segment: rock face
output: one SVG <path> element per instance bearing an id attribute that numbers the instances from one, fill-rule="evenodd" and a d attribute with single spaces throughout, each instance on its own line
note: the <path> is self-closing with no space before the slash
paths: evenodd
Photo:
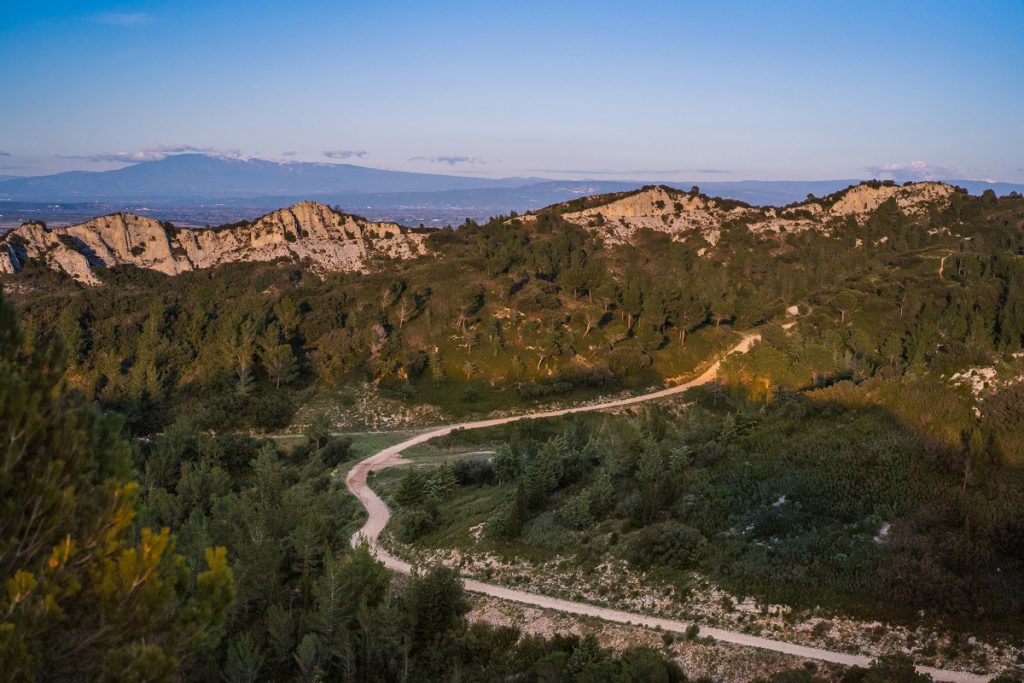
<path id="1" fill-rule="evenodd" d="M 893 197 L 902 212 L 909 214 L 918 214 L 926 211 L 929 205 L 937 203 L 943 206 L 947 205 L 956 190 L 953 186 L 938 182 L 920 182 L 903 186 L 885 185 L 874 187 L 864 184 L 853 187 L 843 192 L 841 197 L 830 207 L 830 213 L 835 216 L 858 215 L 868 213 L 875 210 L 884 202 Z"/>
<path id="2" fill-rule="evenodd" d="M 702 235 L 709 243 L 715 244 L 720 234 L 721 225 L 730 212 L 721 208 L 715 200 L 685 193 L 661 186 L 647 189 L 603 205 L 576 212 L 563 214 L 563 218 L 571 222 L 597 229 L 603 233 L 606 241 L 614 244 L 627 242 L 635 231 L 642 229 L 650 229 L 676 235 L 695 233 Z"/>
<path id="3" fill-rule="evenodd" d="M 0 272 L 11 273 L 21 270 L 29 259 L 36 259 L 85 283 L 94 284 L 99 282 L 93 268 L 128 264 L 157 271 L 170 275 L 235 262 L 262 262 L 284 258 L 308 262 L 314 271 L 365 271 L 381 259 L 405 259 L 425 254 L 424 234 L 413 232 L 396 224 L 372 222 L 338 212 L 327 206 L 312 202 L 302 202 L 287 209 L 280 209 L 250 222 L 208 229 L 177 228 L 150 218 L 129 214 L 114 214 L 64 228 L 48 229 L 37 223 L 25 224 L 0 239 Z"/>
<path id="4" fill-rule="evenodd" d="M 851 217 L 863 221 L 886 200 L 893 199 L 901 211 L 910 216 L 926 213 L 929 206 L 947 207 L 957 189 L 944 183 L 922 182 L 902 186 L 863 184 L 852 187 L 821 200 L 815 199 L 780 209 L 772 207 L 755 207 L 714 199 L 661 186 L 648 188 L 583 210 L 563 213 L 563 219 L 596 231 L 610 244 L 628 243 L 636 231 L 646 229 L 667 233 L 679 242 L 698 236 L 713 247 L 719 241 L 724 224 L 744 225 L 752 232 L 789 233 L 815 229 L 828 232 L 830 221 Z"/>

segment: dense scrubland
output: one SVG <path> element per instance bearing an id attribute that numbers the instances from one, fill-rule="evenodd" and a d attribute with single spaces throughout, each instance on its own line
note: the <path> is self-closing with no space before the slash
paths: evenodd
<path id="1" fill-rule="evenodd" d="M 1020 622 L 1024 586 L 1019 549 L 1018 501 L 1024 493 L 1024 479 L 1018 470 L 1002 470 L 997 481 L 965 481 L 966 473 L 951 466 L 960 452 L 922 439 L 881 408 L 846 407 L 829 392 L 780 400 L 762 411 L 725 392 L 694 390 L 696 402 L 678 419 L 653 410 L 641 417 L 593 417 L 519 425 L 482 434 L 456 433 L 442 445 L 478 448 L 496 443 L 498 449 L 490 460 L 455 461 L 433 469 L 411 468 L 386 489 L 397 510 L 393 531 L 399 540 L 424 548 L 444 546 L 538 559 L 565 555 L 591 567 L 616 556 L 685 589 L 695 569 L 734 593 L 804 608 L 825 606 L 863 617 L 914 621 L 925 613 L 937 621 L 981 626 L 1012 634 Z"/>
<path id="2" fill-rule="evenodd" d="M 295 410 L 322 392 L 369 381 L 392 400 L 433 404 L 452 417 L 638 389 L 688 372 L 732 343 L 736 330 L 759 329 L 763 339 L 750 353 L 724 361 L 719 385 L 693 391 L 688 409 L 635 416 L 588 416 L 450 436 L 452 444 L 487 443 L 494 457 L 410 471 L 387 492 L 397 508 L 395 536 L 423 547 L 466 541 L 469 527 L 482 523 L 488 547 L 507 554 L 568 554 L 584 564 L 609 555 L 672 577 L 698 570 L 737 594 L 894 620 L 924 617 L 954 628 L 1020 636 L 1024 610 L 1024 198 L 954 194 L 950 202 L 911 216 L 890 200 L 868 214 L 797 232 L 757 233 L 740 221 L 725 224 L 715 244 L 642 229 L 628 244 L 608 246 L 597 233 L 561 218 L 587 202 L 435 232 L 427 240 L 432 254 L 371 273 L 316 275 L 299 263 L 237 264 L 170 277 L 125 266 L 101 272 L 102 284 L 88 288 L 36 265 L 6 279 L 0 342 L 3 441 L 0 632 L 4 669 L 25 680 L 58 678 L 71 666 L 95 679 L 382 680 L 684 680 L 659 652 L 639 648 L 614 655 L 590 640 L 521 638 L 516 631 L 470 623 L 457 575 L 430 568 L 407 581 L 391 577 L 365 552 L 346 544 L 362 514 L 331 474 L 357 454 L 325 424 L 311 424 L 299 447 L 284 448 L 264 436 L 294 425 Z M 849 680 L 914 680 L 897 657 Z M 774 680 L 815 680 L 806 670 Z"/>

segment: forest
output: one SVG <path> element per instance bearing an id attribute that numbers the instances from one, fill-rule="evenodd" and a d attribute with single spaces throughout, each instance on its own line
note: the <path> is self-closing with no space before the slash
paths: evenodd
<path id="1" fill-rule="evenodd" d="M 330 471 L 349 456 L 348 442 L 313 431 L 302 447 L 285 454 L 269 442 L 237 437 L 210 437 L 174 430 L 140 446 L 125 439 L 120 418 L 105 415 L 63 384 L 59 343 L 26 357 L 18 355 L 21 339 L 11 308 L 0 298 L 0 422 L 5 434 L 0 482 L 0 563 L 5 590 L 0 596 L 0 667 L 7 681 L 344 680 L 357 681 L 522 680 L 687 680 L 659 652 L 637 647 L 615 655 L 590 637 L 521 638 L 516 629 L 467 623 L 468 603 L 458 576 L 450 568 L 427 568 L 401 585 L 364 548 L 350 549 L 346 540 L 357 519 L 354 502 L 331 480 Z"/>
<path id="2" fill-rule="evenodd" d="M 528 221 L 514 215 L 437 231 L 428 238 L 432 255 L 368 273 L 315 274 L 300 263 L 236 264 L 171 277 L 126 266 L 102 272 L 102 284 L 88 288 L 35 264 L 4 280 L 0 312 L 0 430 L 5 434 L 0 482 L 0 668 L 16 680 L 212 680 L 365 680 L 684 681 L 684 673 L 658 649 L 607 650 L 589 637 L 538 638 L 468 620 L 469 600 L 453 571 L 427 566 L 408 579 L 392 576 L 364 549 L 347 545 L 364 514 L 333 474 L 357 458 L 351 443 L 324 424 L 296 425 L 296 411 L 323 393 L 363 384 L 409 406 L 428 404 L 453 417 L 640 390 L 687 374 L 752 329 L 762 336 L 751 352 L 724 360 L 719 383 L 690 393 L 686 410 L 651 409 L 634 416 L 588 416 L 451 436 L 451 443 L 487 443 L 498 451 L 486 462 L 455 462 L 428 472 L 412 468 L 386 493 L 397 510 L 391 530 L 400 541 L 427 548 L 461 525 L 459 499 L 483 494 L 492 505 L 480 514 L 491 547 L 504 553 L 565 552 L 585 564 L 609 555 L 669 577 L 700 571 L 737 594 L 795 605 L 821 605 L 870 618 L 927 619 L 1002 635 L 1019 633 L 1024 603 L 1024 382 L 992 381 L 977 390 L 953 379 L 975 368 L 994 368 L 998 378 L 1021 376 L 1024 363 L 1024 198 L 957 193 L 950 204 L 913 217 L 886 201 L 865 220 L 838 221 L 821 230 L 765 235 L 728 223 L 716 244 L 681 242 L 653 230 L 615 247 L 561 216 L 576 205 L 547 208 Z M 897 656 L 846 674 L 848 681 L 922 680 Z M 811 668 L 778 673 L 772 681 L 821 681 Z M 270 437 L 286 430 L 305 434 L 289 448 Z"/>

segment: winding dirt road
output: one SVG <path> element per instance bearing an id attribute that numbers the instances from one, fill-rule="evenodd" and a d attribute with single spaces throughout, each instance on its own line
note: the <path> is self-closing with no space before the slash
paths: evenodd
<path id="1" fill-rule="evenodd" d="M 368 516 L 364 525 L 351 539 L 353 547 L 367 541 L 374 556 L 389 569 L 404 574 L 410 574 L 413 568 L 410 564 L 386 551 L 379 543 L 379 537 L 390 518 L 390 510 L 384 502 L 367 484 L 368 473 L 407 463 L 398 457 L 406 449 L 460 429 L 479 429 L 502 425 L 519 420 L 555 417 L 576 413 L 606 410 L 651 401 L 681 393 L 714 380 L 717 376 L 721 361 L 717 361 L 701 375 L 688 382 L 650 393 L 602 403 L 521 415 L 446 425 L 427 431 L 380 451 L 356 464 L 346 475 L 346 485 L 367 510 Z M 466 578 L 464 582 L 466 590 L 518 603 L 566 613 L 598 618 L 606 621 L 661 629 L 668 632 L 684 633 L 691 623 L 624 611 L 527 592 Z M 871 658 L 800 645 L 723 629 L 701 626 L 699 634 L 725 643 L 758 648 L 803 658 L 847 665 L 868 666 Z M 979 683 L 988 681 L 988 677 L 964 672 L 919 666 L 918 670 L 932 676 L 935 680 L 957 683 Z M 746 352 L 761 335 L 749 333 L 725 355 Z"/>

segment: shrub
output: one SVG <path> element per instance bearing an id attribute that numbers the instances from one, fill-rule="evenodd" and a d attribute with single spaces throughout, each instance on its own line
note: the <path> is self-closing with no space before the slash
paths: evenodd
<path id="1" fill-rule="evenodd" d="M 332 437 L 327 442 L 319 451 L 319 455 L 327 466 L 332 468 L 349 459 L 352 455 L 352 451 L 351 447 L 352 443 L 351 439 L 340 437 Z"/>
<path id="2" fill-rule="evenodd" d="M 395 535 L 398 540 L 405 543 L 411 543 L 437 528 L 437 516 L 435 512 L 422 507 L 416 507 L 400 511 L 395 518 Z"/>
<path id="3" fill-rule="evenodd" d="M 468 459 L 456 461 L 452 467 L 457 484 L 461 486 L 489 485 L 494 483 L 496 479 L 494 469 L 489 461 L 483 460 Z"/>
<path id="4" fill-rule="evenodd" d="M 608 355 L 608 364 L 609 368 L 616 376 L 621 377 L 637 373 L 649 367 L 651 359 L 636 348 L 624 347 L 618 347 Z"/>
<path id="5" fill-rule="evenodd" d="M 625 557 L 630 563 L 642 568 L 648 568 L 654 565 L 669 566 L 678 569 L 686 569 L 693 566 L 697 552 L 706 542 L 703 536 L 698 530 L 679 522 L 671 521 L 649 526 L 635 532 L 626 544 Z"/>
<path id="6" fill-rule="evenodd" d="M 901 654 L 884 655 L 873 661 L 867 669 L 859 667 L 853 667 L 846 672 L 842 679 L 842 683 L 926 683 L 933 680 L 929 675 L 917 672 L 912 660 L 908 656 Z"/>

